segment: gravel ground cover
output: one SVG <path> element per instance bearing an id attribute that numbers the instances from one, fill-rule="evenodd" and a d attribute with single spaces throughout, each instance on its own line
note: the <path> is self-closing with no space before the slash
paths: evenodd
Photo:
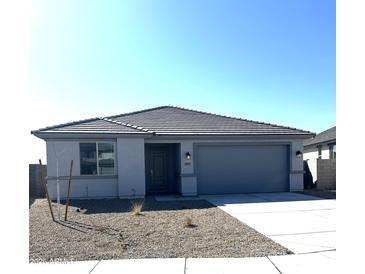
<path id="1" fill-rule="evenodd" d="M 190 200 L 166 202 L 158 202 L 152 197 L 144 200 L 142 211 L 141 215 L 132 215 L 131 210 L 131 199 L 73 200 L 69 209 L 68 221 L 53 222 L 50 216 L 47 201 L 43 199 L 36 199 L 30 207 L 29 262 L 60 261 L 91 260 L 129 258 L 158 258 L 195 257 L 242 257 L 276 255 L 291 254 L 289 250 L 283 247 L 204 200 Z M 65 205 L 61 205 L 61 211 L 63 217 Z M 77 208 L 84 208 L 78 213 Z M 189 226 L 188 218 L 192 222 Z"/>

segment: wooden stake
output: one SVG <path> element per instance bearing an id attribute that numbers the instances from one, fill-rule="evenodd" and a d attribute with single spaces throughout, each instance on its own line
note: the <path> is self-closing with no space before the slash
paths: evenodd
<path id="1" fill-rule="evenodd" d="M 40 169 L 40 175 L 41 183 L 44 189 L 45 193 L 48 203 L 50 209 L 51 217 L 52 215 L 52 220 L 55 221 L 55 220 L 50 199 L 49 196 L 49 194 L 47 186 L 44 180 L 43 172 L 42 167 L 42 163 L 41 159 L 39 159 Z"/>
<path id="2" fill-rule="evenodd" d="M 71 184 L 72 174 L 73 164 L 73 160 L 71 160 L 70 165 L 70 170 L 68 184 L 67 200 L 66 202 L 65 219 L 65 221 L 67 221 L 67 217 L 69 202 L 70 192 Z"/>

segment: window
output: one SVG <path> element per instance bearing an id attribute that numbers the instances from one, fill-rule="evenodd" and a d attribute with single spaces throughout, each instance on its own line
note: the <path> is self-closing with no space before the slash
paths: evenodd
<path id="1" fill-rule="evenodd" d="M 329 144 L 329 153 L 330 159 L 336 159 L 336 144 Z"/>
<path id="2" fill-rule="evenodd" d="M 320 144 L 318 147 L 317 145 L 318 151 L 318 159 L 321 159 L 322 157 L 322 147 Z"/>
<path id="3" fill-rule="evenodd" d="M 80 143 L 80 171 L 81 175 L 114 175 L 115 168 L 115 164 L 114 143 L 110 142 L 97 142 L 95 143 Z"/>
<path id="4" fill-rule="evenodd" d="M 97 174 L 97 168 L 96 147 L 96 143 L 80 143 L 80 169 L 81 175 L 93 175 Z"/>
<path id="5" fill-rule="evenodd" d="M 114 144 L 112 143 L 98 143 L 98 156 L 99 170 L 99 174 L 104 175 L 113 175 L 114 173 Z"/>

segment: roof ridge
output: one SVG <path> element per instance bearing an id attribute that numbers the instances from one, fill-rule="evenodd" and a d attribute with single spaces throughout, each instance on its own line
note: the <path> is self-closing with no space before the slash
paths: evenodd
<path id="1" fill-rule="evenodd" d="M 288 129 L 297 130 L 308 133 L 315 134 L 315 133 L 301 129 L 275 124 L 267 123 L 259 121 L 252 120 L 236 117 L 218 114 L 207 112 L 191 109 L 175 106 L 163 106 L 166 107 L 170 107 L 179 109 L 184 110 L 195 112 L 199 113 L 212 115 L 221 117 L 233 119 L 250 122 L 258 123 L 260 124 L 274 126 L 283 128 Z"/>
<path id="2" fill-rule="evenodd" d="M 130 115 L 141 113 L 155 110 L 165 108 L 170 107 L 172 106 L 164 105 L 166 106 L 161 106 L 157 107 L 149 108 L 137 111 L 136 111 L 125 113 L 120 114 L 116 115 L 107 116 L 104 118 L 110 118 L 121 117 L 125 116 Z"/>
<path id="3" fill-rule="evenodd" d="M 41 131 L 53 129 L 66 126 L 75 125 L 87 122 L 95 121 L 99 120 L 103 120 L 99 117 L 94 117 L 96 118 L 91 118 L 80 120 L 64 123 L 55 125 L 42 128 L 36 130 L 32 130 L 31 133 L 39 132 Z"/>
<path id="4" fill-rule="evenodd" d="M 116 124 L 124 126 L 138 130 L 149 133 L 153 133 L 155 132 L 148 129 L 144 128 L 141 126 L 133 125 L 129 123 L 126 123 L 110 119 L 108 117 L 104 117 L 103 119 L 102 117 L 102 120 Z"/>

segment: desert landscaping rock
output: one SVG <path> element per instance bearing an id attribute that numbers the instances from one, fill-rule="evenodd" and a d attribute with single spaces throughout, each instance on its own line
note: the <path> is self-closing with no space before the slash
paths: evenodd
<path id="1" fill-rule="evenodd" d="M 166 202 L 158 202 L 152 197 L 144 200 L 142 215 L 132 215 L 131 210 L 131 201 L 127 199 L 72 200 L 67 221 L 52 222 L 46 199 L 38 199 L 33 202 L 30 208 L 30 237 L 29 262 L 114 259 L 123 258 L 165 258 L 188 257 L 243 257 L 277 255 L 289 254 L 290 251 L 266 237 L 204 200 L 190 200 Z M 189 217 L 192 222 L 192 226 L 186 226 L 186 221 Z M 61 209 L 63 221 L 65 205 L 61 205 Z M 77 208 L 84 208 L 83 212 L 77 212 Z M 57 214 L 56 207 L 53 203 L 56 218 Z"/>

